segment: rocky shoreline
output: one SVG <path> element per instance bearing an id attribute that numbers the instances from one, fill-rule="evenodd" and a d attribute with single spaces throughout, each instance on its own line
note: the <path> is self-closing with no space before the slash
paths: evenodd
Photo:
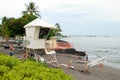
<path id="1" fill-rule="evenodd" d="M 4 53 L 9 53 L 9 49 L 8 51 L 9 47 L 9 45 L 12 44 L 14 46 L 15 50 L 14 49 L 15 54 L 17 54 L 25 52 L 25 50 L 21 48 L 23 47 L 19 45 L 21 44 L 16 43 L 18 42 L 13 41 L 9 41 L 7 45 L 5 41 L 1 41 L 0 44 L 1 48 L 3 49 L 1 50 L 0 51 Z M 84 51 L 76 51 L 76 49 L 72 48 L 67 48 L 65 49 L 55 49 L 56 53 L 65 54 L 63 53 L 75 55 L 82 57 L 85 57 L 86 56 L 86 52 Z M 36 50 L 36 53 L 39 53 L 37 54 L 41 53 L 45 54 L 44 50 Z M 58 43 L 64 42 L 65 43 L 69 43 L 69 42 L 61 40 L 57 40 Z"/>

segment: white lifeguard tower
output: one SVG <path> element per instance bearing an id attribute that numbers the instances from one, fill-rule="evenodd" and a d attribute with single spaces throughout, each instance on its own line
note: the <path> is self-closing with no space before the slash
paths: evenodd
<path id="1" fill-rule="evenodd" d="M 34 50 L 39 49 L 43 49 L 44 50 L 46 54 L 55 54 L 56 52 L 52 49 L 56 47 L 56 40 L 52 38 L 53 39 L 47 40 L 47 38 L 49 34 L 51 29 L 56 29 L 56 27 L 54 25 L 50 24 L 43 20 L 38 18 L 36 18 L 36 19 L 24 26 L 26 33 L 26 35 L 23 42 L 23 46 L 26 47 L 26 56 L 27 54 L 27 49 L 33 49 Z M 37 62 L 38 60 L 37 59 L 36 52 L 34 52 L 36 59 Z M 56 57 L 55 55 L 54 57 Z"/>
<path id="2" fill-rule="evenodd" d="M 45 49 L 46 47 L 46 43 L 50 43 L 51 46 L 54 47 L 56 47 L 54 46 L 56 45 L 52 46 L 53 42 L 52 44 L 51 41 L 52 40 L 46 41 L 46 40 L 48 36 L 51 29 L 56 29 L 56 27 L 55 26 L 50 24 L 45 21 L 38 18 L 36 19 L 24 26 L 26 33 L 26 37 L 25 38 L 27 39 L 25 39 L 27 42 L 27 44 L 23 45 L 27 48 L 34 49 Z"/>

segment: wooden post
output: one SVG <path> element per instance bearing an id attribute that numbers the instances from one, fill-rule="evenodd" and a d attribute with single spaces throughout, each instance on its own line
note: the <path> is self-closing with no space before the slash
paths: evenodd
<path id="1" fill-rule="evenodd" d="M 25 56 L 26 54 L 25 58 L 26 56 L 26 60 L 28 60 L 28 53 L 27 48 L 26 46 L 26 51 Z"/>

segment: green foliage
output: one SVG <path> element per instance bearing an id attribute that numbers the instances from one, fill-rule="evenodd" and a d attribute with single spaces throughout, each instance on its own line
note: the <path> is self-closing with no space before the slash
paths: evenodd
<path id="1" fill-rule="evenodd" d="M 57 28 L 55 31 L 57 36 L 62 36 L 61 31 L 62 33 L 62 30 L 59 24 L 60 23 L 56 23 L 55 25 Z"/>
<path id="2" fill-rule="evenodd" d="M 0 55 L 0 80 L 72 80 L 72 78 L 68 75 L 67 75 L 62 71 L 58 69 L 47 68 L 43 63 L 37 63 L 32 61 L 26 60 L 28 61 L 21 61 L 14 57 L 8 56 L 1 54 Z"/>
<path id="3" fill-rule="evenodd" d="M 61 32 L 62 31 L 60 27 L 59 23 L 56 23 L 55 25 L 57 28 L 57 32 Z"/>
<path id="4" fill-rule="evenodd" d="M 25 25 L 36 18 L 38 18 L 35 16 L 41 17 L 39 13 L 41 13 L 36 9 L 38 9 L 38 5 L 37 7 L 34 2 L 29 2 L 31 3 L 24 5 L 26 6 L 26 10 L 24 11 L 23 12 L 24 15 L 21 17 L 17 19 L 13 18 L 9 18 L 5 17 L 2 18 L 2 23 L 0 25 L 0 35 L 5 38 L 8 43 L 9 37 L 15 37 L 17 35 L 21 36 L 25 35 L 25 29 L 22 27 Z"/>
<path id="5" fill-rule="evenodd" d="M 0 29 L 1 30 L 0 34 L 6 38 L 9 37 L 10 34 L 8 28 L 8 26 L 9 22 L 8 24 L 9 19 L 7 17 L 3 17 L 2 19 L 2 23 Z"/>
<path id="6" fill-rule="evenodd" d="M 12 69 L 14 65 L 15 66 L 17 65 L 21 62 L 19 60 L 13 57 L 7 56 L 6 58 L 6 55 L 4 55 L 0 54 L 0 65 L 4 65 Z"/>
<path id="7" fill-rule="evenodd" d="M 57 35 L 55 33 L 55 29 L 51 29 L 47 38 L 49 40 L 51 37 Z"/>
<path id="8" fill-rule="evenodd" d="M 13 22 L 11 23 L 13 24 L 9 25 L 9 30 L 11 30 L 11 38 L 13 34 L 13 36 L 19 35 L 23 36 L 25 33 L 25 29 L 22 27 L 25 25 L 36 18 L 37 18 L 37 17 L 33 15 L 29 15 L 27 14 L 25 15 L 20 18 L 13 20 L 15 21 L 10 21 L 10 23 Z"/>
<path id="9" fill-rule="evenodd" d="M 37 18 L 35 15 L 27 14 L 23 15 L 22 18 L 26 20 L 26 22 L 25 20 L 26 24 Z"/>
<path id="10" fill-rule="evenodd" d="M 4 65 L 1 65 L 0 68 L 0 75 L 2 76 L 7 73 L 9 72 L 10 68 Z"/>
<path id="11" fill-rule="evenodd" d="M 37 18 L 36 16 L 28 14 L 27 14 L 25 15 L 24 15 L 21 17 L 17 19 L 13 18 L 8 18 L 4 17 L 2 23 L 1 28 L 0 28 L 2 36 L 5 37 L 7 35 L 9 37 L 15 37 L 16 35 L 20 35 L 21 36 L 25 35 L 25 29 L 22 27 L 33 20 Z"/>

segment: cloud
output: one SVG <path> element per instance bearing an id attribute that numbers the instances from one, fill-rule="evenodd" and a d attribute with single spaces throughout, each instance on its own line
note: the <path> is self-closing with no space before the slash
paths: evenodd
<path id="1" fill-rule="evenodd" d="M 20 17 L 23 10 L 25 10 L 25 4 L 27 4 L 30 2 L 35 2 L 36 5 L 39 6 L 39 11 L 41 11 L 41 16 L 42 14 L 43 19 L 45 19 L 50 22 L 53 22 L 53 24 L 57 22 L 60 23 L 61 27 L 64 31 L 65 33 L 68 32 L 68 33 L 66 34 L 70 34 L 68 31 L 68 28 L 72 30 L 70 30 L 74 35 L 75 31 L 77 35 L 80 31 L 81 32 L 85 33 L 83 32 L 89 33 L 96 31 L 96 33 L 98 32 L 102 32 L 103 30 L 101 29 L 111 27 L 110 29 L 115 31 L 117 29 L 119 33 L 120 32 L 118 28 L 120 26 L 119 22 L 120 22 L 120 5 L 120 0 L 0 0 L 0 10 L 1 10 L 0 14 L 0 18 L 4 16 L 9 17 Z M 76 31 L 73 30 L 76 28 Z M 90 32 L 89 31 L 90 29 L 92 31 Z M 116 29 L 112 29 L 115 28 L 117 28 Z M 87 29 L 88 31 L 86 31 Z"/>
<path id="2" fill-rule="evenodd" d="M 70 16 L 68 15 L 78 16 L 78 18 L 79 18 L 84 21 L 85 20 L 89 20 L 87 21 L 91 20 L 110 21 L 120 21 L 120 9 L 119 9 L 120 7 L 119 2 L 120 4 L 120 0 L 23 0 L 25 1 L 19 0 L 12 1 L 10 0 L 1 0 L 0 7 L 1 11 L 2 10 L 0 14 L 0 17 L 3 16 L 7 15 L 15 17 L 13 16 L 20 16 L 22 11 L 26 9 L 25 8 L 24 4 L 28 4 L 28 2 L 35 2 L 36 5 L 39 6 L 39 11 L 41 11 L 41 13 L 47 12 L 45 13 L 50 13 L 50 12 L 63 15 L 65 17 L 66 15 Z"/>
<path id="3" fill-rule="evenodd" d="M 4 10 L 0 13 L 3 15 L 7 15 L 9 11 L 9 15 L 16 15 L 21 14 L 21 10 L 22 12 L 25 8 L 24 4 L 28 4 L 28 2 L 35 2 L 38 7 L 39 5 L 39 10 L 42 12 L 51 12 L 61 14 L 70 14 L 77 15 L 83 18 L 83 20 L 98 20 L 96 19 L 102 20 L 106 20 L 119 21 L 120 19 L 120 9 L 119 9 L 120 7 L 119 2 L 120 4 L 120 0 L 49 0 L 51 1 L 47 0 L 19 0 L 12 1 L 10 0 L 2 0 L 0 4 L 0 9 Z"/>
<path id="4" fill-rule="evenodd" d="M 61 14 L 71 14 L 80 16 L 80 19 L 82 16 L 82 20 L 94 20 L 109 21 L 119 21 L 120 19 L 120 8 L 119 10 L 120 4 L 119 6 L 120 1 L 118 0 L 59 0 L 61 1 L 55 0 L 51 0 L 51 4 L 50 2 L 49 5 L 52 4 L 52 6 L 50 10 L 51 11 Z M 55 4 L 53 3 L 54 1 L 55 3 Z M 48 10 L 49 12 L 49 7 Z"/>

